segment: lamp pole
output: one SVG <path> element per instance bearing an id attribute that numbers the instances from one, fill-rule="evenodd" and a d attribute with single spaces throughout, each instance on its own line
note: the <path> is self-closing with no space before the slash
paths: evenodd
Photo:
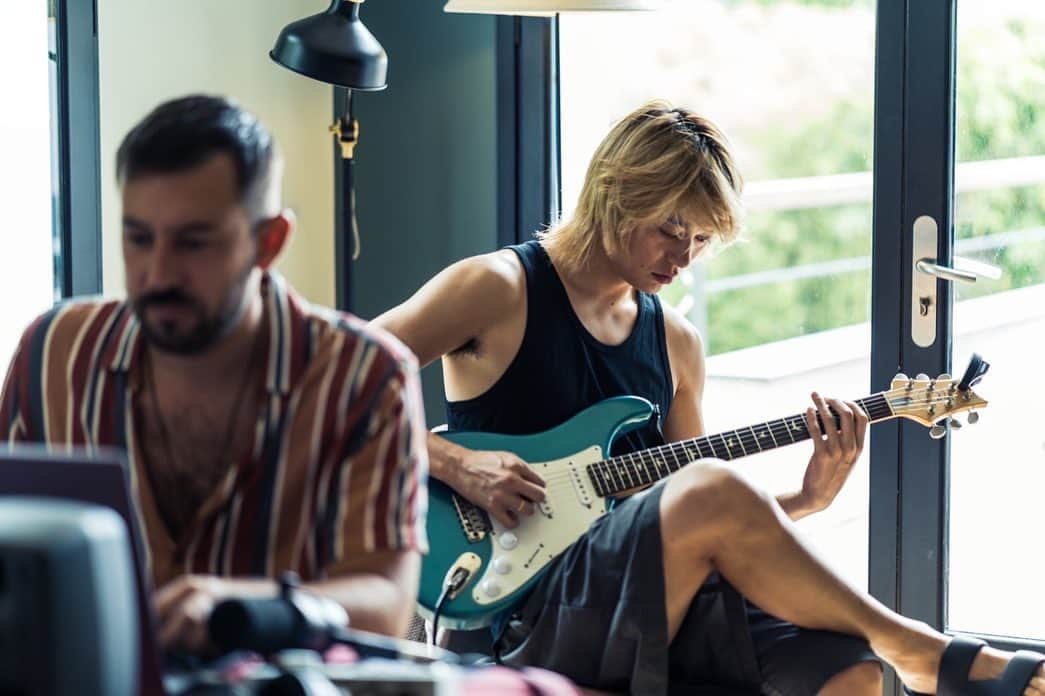
<path id="1" fill-rule="evenodd" d="M 329 128 L 335 139 L 335 188 L 341 194 L 336 197 L 335 210 L 335 264 L 337 309 L 347 311 L 353 310 L 352 271 L 353 261 L 359 257 L 359 238 L 355 207 L 354 176 L 354 149 L 359 139 L 359 124 L 352 111 L 352 88 L 335 87 L 335 121 Z"/>

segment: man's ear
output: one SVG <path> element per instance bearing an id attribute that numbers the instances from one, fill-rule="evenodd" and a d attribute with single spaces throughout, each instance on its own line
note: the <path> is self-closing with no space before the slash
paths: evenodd
<path id="1" fill-rule="evenodd" d="M 257 239 L 257 250 L 256 265 L 263 270 L 269 269 L 274 263 L 287 244 L 296 222 L 294 214 L 290 209 L 285 209 L 275 216 L 260 223 L 256 231 Z"/>

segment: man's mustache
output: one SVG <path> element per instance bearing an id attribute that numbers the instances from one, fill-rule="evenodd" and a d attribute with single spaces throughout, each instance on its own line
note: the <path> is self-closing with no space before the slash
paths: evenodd
<path id="1" fill-rule="evenodd" d="M 197 304 L 194 299 L 186 295 L 179 290 L 171 289 L 172 290 L 158 291 L 140 296 L 134 303 L 140 311 L 154 305 L 185 305 L 196 306 Z"/>

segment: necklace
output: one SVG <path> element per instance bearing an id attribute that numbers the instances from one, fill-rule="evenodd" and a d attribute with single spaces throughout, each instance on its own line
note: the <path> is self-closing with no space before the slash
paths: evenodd
<path id="1" fill-rule="evenodd" d="M 192 496 L 188 489 L 192 486 L 185 483 L 185 472 L 192 470 L 181 471 L 171 443 L 170 431 L 164 417 L 156 384 L 154 363 L 149 359 L 150 352 L 145 350 L 143 364 L 148 388 L 154 408 L 163 453 L 171 470 L 170 482 L 173 486 L 176 499 L 181 505 L 162 505 L 159 499 L 160 483 L 155 464 L 142 446 L 145 470 L 159 510 L 172 536 L 176 541 L 192 520 L 201 501 L 193 499 L 191 506 L 184 502 Z M 261 343 L 259 339 L 264 330 L 263 323 L 252 345 L 249 359 L 237 389 L 223 434 L 216 463 L 220 465 L 228 459 L 243 408 L 243 403 L 257 360 Z M 225 463 L 226 468 L 232 464 Z"/>

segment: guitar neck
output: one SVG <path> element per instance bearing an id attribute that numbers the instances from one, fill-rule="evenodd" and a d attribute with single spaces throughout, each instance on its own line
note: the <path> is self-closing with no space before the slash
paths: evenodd
<path id="1" fill-rule="evenodd" d="M 803 413 L 787 417 L 717 434 L 676 442 L 607 459 L 587 465 L 588 474 L 598 495 L 606 497 L 643 487 L 668 476 L 695 459 L 712 457 L 727 461 L 807 440 L 811 437 Z M 890 419 L 895 415 L 885 394 L 881 392 L 856 401 L 868 415 L 872 423 Z M 835 428 L 840 427 L 839 417 L 832 412 Z"/>

